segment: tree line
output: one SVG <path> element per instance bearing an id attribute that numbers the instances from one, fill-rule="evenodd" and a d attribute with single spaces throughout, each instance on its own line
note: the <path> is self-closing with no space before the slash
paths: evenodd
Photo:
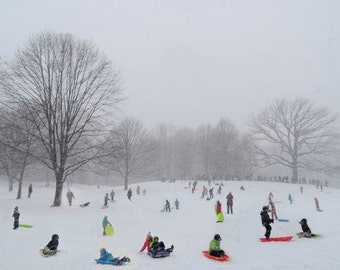
<path id="1" fill-rule="evenodd" d="M 92 42 L 78 39 L 70 34 L 45 32 L 32 36 L 22 49 L 18 50 L 11 62 L 0 58 L 0 89 L 2 97 L 0 103 L 0 171 L 9 178 L 9 190 L 13 189 L 13 181 L 18 181 L 17 199 L 21 198 L 21 190 L 26 168 L 44 165 L 54 173 L 56 188 L 52 206 L 61 206 L 63 186 L 68 177 L 81 169 L 93 170 L 99 173 L 113 172 L 122 177 L 126 190 L 131 177 L 153 177 L 157 179 L 226 179 L 251 175 L 257 167 L 267 167 L 279 164 L 291 170 L 293 179 L 297 180 L 299 168 L 332 174 L 339 172 L 339 135 L 336 115 L 304 98 L 298 98 L 294 100 L 278 99 L 249 121 L 249 132 L 241 133 L 227 118 L 222 118 L 216 125 L 206 124 L 195 129 L 174 127 L 167 125 L 160 125 L 152 130 L 147 130 L 141 121 L 132 117 L 123 119 L 117 124 L 118 110 L 124 98 L 119 72 L 114 70 L 111 62 L 106 55 L 98 50 Z"/>

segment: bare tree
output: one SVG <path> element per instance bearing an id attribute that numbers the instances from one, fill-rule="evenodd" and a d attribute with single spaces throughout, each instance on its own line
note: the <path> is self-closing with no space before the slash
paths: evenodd
<path id="1" fill-rule="evenodd" d="M 30 155 L 33 147 L 34 139 L 34 128 L 26 119 L 19 117 L 5 109 L 1 108 L 0 113 L 0 160 L 1 168 L 5 173 L 9 180 L 9 191 L 13 190 L 14 179 L 18 181 L 17 199 L 21 198 L 23 180 L 25 171 L 27 166 L 34 163 L 36 161 Z"/>
<path id="2" fill-rule="evenodd" d="M 155 142 L 144 127 L 141 121 L 131 118 L 126 118 L 122 120 L 117 128 L 113 130 L 109 139 L 111 143 L 113 151 L 111 151 L 112 155 L 112 167 L 124 180 L 124 189 L 127 190 L 130 176 L 134 176 L 141 177 L 149 175 L 155 172 L 154 160 L 155 152 L 156 146 Z"/>
<path id="3" fill-rule="evenodd" d="M 158 166 L 157 173 L 159 179 L 166 179 L 168 180 L 174 176 L 174 137 L 175 129 L 173 126 L 165 125 L 159 125 L 154 132 L 157 144 L 156 157 L 157 168 Z"/>
<path id="4" fill-rule="evenodd" d="M 225 179 L 228 178 L 235 173 L 234 169 L 232 165 L 233 154 L 235 153 L 235 148 L 238 142 L 238 135 L 239 137 L 238 131 L 234 125 L 230 121 L 225 119 L 221 119 L 214 129 L 212 134 L 213 140 L 212 145 L 213 143 L 213 155 L 214 159 L 213 162 L 214 166 L 214 170 L 216 174 L 216 176 L 221 177 Z"/>
<path id="5" fill-rule="evenodd" d="M 277 164 L 290 168 L 292 171 L 292 179 L 295 183 L 298 178 L 298 168 L 304 168 L 316 171 L 323 172 L 331 170 L 333 165 L 329 163 L 330 159 L 326 155 L 331 155 L 338 142 L 339 134 L 335 127 L 335 123 L 337 119 L 336 115 L 329 113 L 326 109 L 317 107 L 308 100 L 299 98 L 292 101 L 284 99 L 279 99 L 273 102 L 269 107 L 265 109 L 256 116 L 254 116 L 249 124 L 251 128 L 255 145 L 256 152 L 265 167 Z"/>
<path id="6" fill-rule="evenodd" d="M 24 49 L 18 51 L 13 62 L 4 64 L 5 68 L 2 73 L 0 82 L 8 99 L 3 103 L 10 108 L 16 108 L 21 107 L 25 108 L 26 115 L 21 115 L 33 124 L 37 132 L 37 137 L 46 150 L 40 155 L 34 156 L 55 172 L 56 188 L 53 206 L 60 206 L 62 202 L 62 196 L 63 184 L 68 176 L 101 154 L 100 147 L 102 143 L 105 115 L 110 112 L 105 109 L 113 109 L 121 100 L 120 95 L 121 91 L 118 76 L 112 69 L 111 62 L 102 54 L 90 42 L 76 39 L 70 34 L 57 34 L 45 32 L 32 37 Z"/>

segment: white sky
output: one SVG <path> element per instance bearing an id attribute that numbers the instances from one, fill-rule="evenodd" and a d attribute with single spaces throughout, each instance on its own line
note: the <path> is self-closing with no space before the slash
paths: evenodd
<path id="1" fill-rule="evenodd" d="M 158 182 L 139 183 L 142 191 L 146 187 L 146 196 L 135 194 L 137 184 L 131 185 L 133 192 L 132 201 L 128 200 L 122 186 L 118 187 L 102 186 L 98 189 L 95 185 L 73 185 L 71 188 L 75 196 L 72 207 L 67 206 L 66 194 L 67 188 L 64 189 L 62 207 L 50 207 L 53 200 L 54 186 L 44 187 L 44 183 L 33 183 L 33 192 L 31 198 L 27 198 L 27 184 L 23 189 L 23 199 L 15 200 L 16 191 L 10 193 L 5 185 L 0 185 L 0 238 L 1 270 L 39 270 L 106 270 L 115 268 L 108 265 L 97 265 L 93 260 L 99 257 L 99 249 L 104 247 L 115 256 L 128 256 L 132 261 L 123 267 L 124 270 L 151 270 L 155 269 L 170 270 L 185 270 L 230 269 L 234 270 L 277 269 L 301 270 L 305 269 L 316 270 L 339 270 L 340 264 L 339 190 L 324 187 L 323 192 L 310 185 L 305 185 L 303 195 L 299 190 L 300 185 L 264 182 L 225 181 L 222 190 L 222 194 L 209 201 L 200 198 L 204 181 L 197 184 L 197 192 L 192 194 L 187 181 L 176 181 L 176 183 L 164 183 Z M 302 230 L 298 222 L 305 217 L 313 233 L 320 233 L 323 237 L 314 239 L 300 239 L 295 237 L 289 242 L 281 242 L 261 243 L 258 238 L 263 237 L 265 229 L 261 224 L 260 213 L 262 206 L 268 204 L 268 193 L 273 192 L 278 218 L 289 219 L 289 222 L 273 222 L 271 236 L 281 236 L 294 235 Z M 161 259 L 152 259 L 145 253 L 138 253 L 149 230 L 168 246 L 175 245 L 174 251 L 169 257 Z M 217 232 L 222 236 L 221 246 L 230 257 L 230 261 L 222 263 L 210 260 L 202 256 L 201 252 L 208 249 L 209 242 Z M 55 257 L 44 258 L 37 251 L 46 245 L 54 232 L 60 235 L 59 253 Z M 11 217 L 15 206 L 19 206 L 21 224 L 32 224 L 33 228 L 12 230 L 13 218 Z M 101 221 L 106 214 L 115 230 L 113 237 L 102 237 Z M 113 187 L 116 193 L 116 203 L 109 203 L 109 209 L 101 209 L 105 193 L 110 192 Z M 226 215 L 226 195 L 230 190 L 234 196 L 234 215 Z M 217 200 L 221 200 L 224 223 L 216 223 L 214 206 Z M 167 198 L 173 208 L 176 197 L 180 203 L 179 210 L 173 209 L 170 214 L 160 212 Z M 322 212 L 315 211 L 314 197 L 318 198 Z M 79 204 L 90 201 L 90 206 L 80 209 Z M 294 203 L 290 204 L 288 200 L 288 193 L 293 195 Z M 245 191 L 240 190 L 241 185 L 245 187 Z"/>
<path id="2" fill-rule="evenodd" d="M 303 0 L 299 1 L 287 0 L 253 0 L 227 1 L 170 0 L 166 1 L 154 0 L 135 1 L 129 0 L 57 0 L 0 0 L 0 56 L 10 59 L 15 51 L 26 42 L 29 36 L 42 31 L 69 32 L 79 38 L 92 40 L 98 48 L 106 53 L 122 75 L 124 87 L 128 98 L 122 106 L 123 115 L 133 116 L 143 121 L 149 128 L 161 123 L 195 127 L 201 124 L 216 123 L 221 117 L 228 118 L 239 127 L 244 126 L 249 116 L 258 112 L 276 98 L 306 97 L 339 114 L 340 93 L 339 89 L 340 39 L 339 23 L 340 1 Z"/>

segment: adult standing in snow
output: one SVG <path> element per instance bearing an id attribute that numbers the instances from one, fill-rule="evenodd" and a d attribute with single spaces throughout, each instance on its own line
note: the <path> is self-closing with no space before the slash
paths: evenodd
<path id="1" fill-rule="evenodd" d="M 30 198 L 33 191 L 33 188 L 31 183 L 28 188 L 28 198 Z"/>
<path id="2" fill-rule="evenodd" d="M 291 194 L 289 192 L 288 199 L 291 205 L 293 203 L 293 199 Z"/>
<path id="3" fill-rule="evenodd" d="M 14 209 L 13 215 L 12 216 L 14 219 L 13 229 L 17 229 L 19 226 L 19 221 L 20 213 L 17 205 Z"/>
<path id="4" fill-rule="evenodd" d="M 262 210 L 260 214 L 261 216 L 261 220 L 262 224 L 266 229 L 265 235 L 264 236 L 268 239 L 270 236 L 272 228 L 270 224 L 274 222 L 274 220 L 269 217 L 268 210 L 268 206 L 263 206 Z"/>
<path id="5" fill-rule="evenodd" d="M 73 205 L 72 204 L 72 199 L 75 199 L 75 197 L 73 193 L 69 188 L 68 191 L 66 195 L 66 196 L 68 200 L 69 206 Z"/>
<path id="6" fill-rule="evenodd" d="M 231 192 L 228 192 L 230 193 L 226 196 L 227 202 L 227 214 L 229 214 L 229 211 L 232 215 L 233 213 L 233 196 Z"/>
<path id="7" fill-rule="evenodd" d="M 221 238 L 219 234 L 215 234 L 214 238 L 210 241 L 209 246 L 209 253 L 211 256 L 218 257 L 223 257 L 225 253 L 220 247 L 220 243 L 222 239 Z"/>

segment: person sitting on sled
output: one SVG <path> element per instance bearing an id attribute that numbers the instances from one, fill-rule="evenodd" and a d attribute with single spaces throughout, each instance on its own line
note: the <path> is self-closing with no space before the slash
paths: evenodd
<path id="1" fill-rule="evenodd" d="M 209 248 L 209 253 L 211 256 L 218 257 L 223 257 L 225 253 L 223 249 L 222 251 L 220 248 L 220 243 L 222 239 L 221 238 L 219 234 L 215 234 L 214 239 L 210 241 Z"/>
<path id="2" fill-rule="evenodd" d="M 44 248 L 43 250 L 43 254 L 46 255 L 52 255 L 57 253 L 57 249 L 59 244 L 59 238 L 58 234 L 53 234 L 50 241 L 48 243 Z"/>
<path id="3" fill-rule="evenodd" d="M 273 223 L 274 221 L 275 220 L 271 219 L 268 213 L 269 209 L 268 210 L 268 206 L 263 206 L 262 210 L 260 214 L 261 216 L 261 220 L 262 224 L 266 229 L 265 235 L 264 236 L 268 239 L 270 236 L 272 227 L 271 227 L 270 223 Z"/>
<path id="4" fill-rule="evenodd" d="M 154 236 L 150 245 L 150 252 L 154 254 L 156 254 L 163 251 L 169 252 L 171 253 L 173 251 L 174 247 L 172 244 L 170 248 L 165 249 L 165 245 L 163 241 L 159 242 L 159 240 L 158 236 Z"/>
<path id="5" fill-rule="evenodd" d="M 306 238 L 310 238 L 312 237 L 312 233 L 310 228 L 309 227 L 307 223 L 307 220 L 308 219 L 304 218 L 299 222 L 301 226 L 302 232 L 301 232 L 297 234 L 299 238 L 305 237 Z"/>
<path id="6" fill-rule="evenodd" d="M 140 251 L 141 252 L 143 252 L 146 248 L 148 253 L 150 250 L 150 246 L 152 239 L 151 231 L 150 233 L 149 231 L 146 237 L 146 239 Z"/>
<path id="7" fill-rule="evenodd" d="M 129 258 L 125 256 L 122 258 L 121 259 L 118 257 L 115 258 L 111 253 L 107 252 L 105 248 L 101 248 L 100 251 L 100 258 L 95 260 L 97 264 L 107 264 L 116 265 L 120 265 L 126 262 L 130 262 L 130 260 Z"/>

